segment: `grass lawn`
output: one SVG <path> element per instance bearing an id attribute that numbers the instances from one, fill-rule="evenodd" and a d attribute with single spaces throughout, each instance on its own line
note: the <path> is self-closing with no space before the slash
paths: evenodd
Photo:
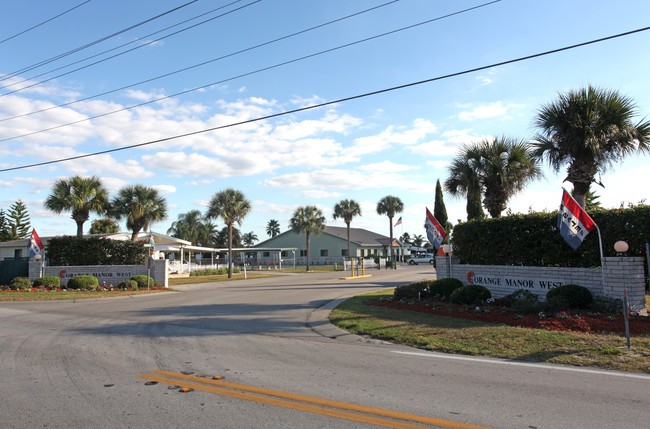
<path id="1" fill-rule="evenodd" d="M 650 373 L 650 336 L 633 336 L 631 340 L 632 348 L 627 350 L 625 336 L 613 334 L 586 334 L 570 332 L 561 332 L 513 327 L 468 320 L 367 305 L 366 303 L 382 295 L 391 297 L 392 289 L 356 297 L 342 303 L 330 314 L 330 321 L 339 328 L 358 335 L 368 335 L 372 337 L 421 349 L 454 354 L 475 355 L 532 362 L 543 362 L 635 372 Z"/>

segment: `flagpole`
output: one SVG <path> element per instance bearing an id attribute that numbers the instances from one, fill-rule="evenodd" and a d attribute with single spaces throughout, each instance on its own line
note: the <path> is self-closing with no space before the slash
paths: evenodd
<path id="1" fill-rule="evenodd" d="M 573 196 L 562 187 L 563 191 L 581 208 L 584 213 L 593 223 L 596 229 L 598 234 L 599 244 L 599 248 L 601 264 L 601 276 L 602 288 L 603 296 L 606 296 L 605 282 L 604 267 L 604 259 L 602 239 L 601 233 L 599 228 L 597 224 L 593 219 L 579 203 L 573 197 Z"/>

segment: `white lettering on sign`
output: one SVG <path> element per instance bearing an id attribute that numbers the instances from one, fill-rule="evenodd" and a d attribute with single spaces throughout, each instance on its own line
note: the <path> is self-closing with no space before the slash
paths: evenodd
<path id="1" fill-rule="evenodd" d="M 486 276 L 470 271 L 467 275 L 467 279 L 470 284 L 475 284 L 487 287 L 494 286 L 504 286 L 515 290 L 520 289 L 531 289 L 548 290 L 567 283 L 565 280 L 559 279 L 546 279 L 523 277 L 501 276 Z"/>

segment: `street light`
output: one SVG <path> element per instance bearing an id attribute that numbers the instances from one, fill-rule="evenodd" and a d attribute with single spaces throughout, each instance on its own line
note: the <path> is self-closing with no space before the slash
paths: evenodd
<path id="1" fill-rule="evenodd" d="M 625 252 L 627 252 L 629 248 L 629 246 L 627 242 L 620 240 L 622 241 L 617 241 L 614 245 L 615 250 L 618 254 L 618 256 L 624 256 Z"/>
<path id="2" fill-rule="evenodd" d="M 38 263 L 39 261 L 39 278 L 44 276 L 42 272 L 43 266 L 42 255 L 39 253 L 35 255 L 34 258 Z"/>

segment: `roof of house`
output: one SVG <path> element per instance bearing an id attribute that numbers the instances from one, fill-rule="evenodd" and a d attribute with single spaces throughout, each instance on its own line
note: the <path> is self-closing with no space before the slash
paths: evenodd
<path id="1" fill-rule="evenodd" d="M 390 243 L 390 238 L 386 236 L 367 230 L 359 228 L 350 228 L 350 241 L 362 246 L 388 246 Z M 326 226 L 323 232 L 325 234 L 337 237 L 347 241 L 347 227 Z M 255 247 L 264 247 L 267 242 L 268 242 L 274 239 L 272 238 L 256 245 Z M 287 234 L 292 232 L 290 229 L 280 234 L 281 235 Z M 396 238 L 393 242 L 397 242 L 401 244 Z"/>

